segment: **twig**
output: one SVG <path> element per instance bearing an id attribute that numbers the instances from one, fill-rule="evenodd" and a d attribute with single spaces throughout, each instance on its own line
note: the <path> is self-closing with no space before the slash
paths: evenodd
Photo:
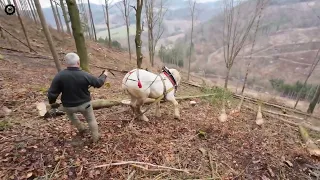
<path id="1" fill-rule="evenodd" d="M 157 165 L 149 163 L 134 161 L 121 161 L 121 162 L 106 164 L 95 166 L 94 165 L 93 169 L 104 167 L 115 166 L 123 165 L 134 164 L 147 165 L 153 167 L 166 169 L 176 171 L 187 173 L 189 174 L 190 173 L 189 170 L 183 169 L 179 169 L 165 166 Z"/>
<path id="2" fill-rule="evenodd" d="M 134 169 L 129 175 L 127 179 L 127 180 L 131 180 L 135 174 L 136 172 Z"/>
<path id="3" fill-rule="evenodd" d="M 55 173 L 57 173 L 61 171 L 60 169 L 58 172 L 59 165 L 60 167 L 61 160 L 61 158 L 55 167 L 49 178 L 49 180 L 51 180 Z M 65 152 L 65 148 L 62 154 L 63 157 L 65 153 Z"/>
<path id="4" fill-rule="evenodd" d="M 167 170 L 165 169 L 150 169 L 146 167 L 138 165 L 132 164 L 131 166 L 142 169 L 143 170 L 151 172 L 157 172 Z"/>
<path id="5" fill-rule="evenodd" d="M 211 153 L 209 152 L 208 151 L 209 165 L 210 163 L 211 173 L 211 177 L 214 178 L 215 176 L 213 165 Z"/>

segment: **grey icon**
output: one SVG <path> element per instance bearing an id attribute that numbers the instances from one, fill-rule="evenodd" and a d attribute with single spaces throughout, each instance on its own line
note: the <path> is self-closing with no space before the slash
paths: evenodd
<path id="1" fill-rule="evenodd" d="M 8 15 L 13 15 L 15 12 L 15 6 L 10 4 L 8 5 L 6 5 L 5 8 L 5 13 Z"/>

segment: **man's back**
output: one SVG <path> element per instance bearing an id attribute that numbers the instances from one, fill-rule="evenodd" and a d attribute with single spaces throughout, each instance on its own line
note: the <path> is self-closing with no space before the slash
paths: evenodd
<path id="1" fill-rule="evenodd" d="M 64 107 L 73 107 L 78 106 L 91 100 L 89 89 L 89 85 L 97 88 L 101 87 L 104 83 L 106 77 L 104 76 L 97 78 L 93 76 L 88 73 L 83 71 L 76 67 L 68 67 L 68 68 L 59 72 L 54 79 L 48 93 L 49 102 L 51 99 L 55 101 L 59 94 L 62 93 L 61 100 Z"/>

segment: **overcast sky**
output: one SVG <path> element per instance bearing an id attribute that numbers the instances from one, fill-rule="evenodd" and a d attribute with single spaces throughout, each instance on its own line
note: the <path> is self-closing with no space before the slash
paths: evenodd
<path id="1" fill-rule="evenodd" d="M 41 5 L 44 9 L 44 7 L 49 7 L 50 5 L 50 0 L 40 0 Z M 100 4 L 104 3 L 104 0 L 90 0 L 91 3 Z M 216 1 L 218 0 L 197 0 L 197 2 L 205 2 Z M 116 0 L 114 1 L 118 1 L 120 0 Z M 87 1 L 82 1 L 85 2 Z"/>

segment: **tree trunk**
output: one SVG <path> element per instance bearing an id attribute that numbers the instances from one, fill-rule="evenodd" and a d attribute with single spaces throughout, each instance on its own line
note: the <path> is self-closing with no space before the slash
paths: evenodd
<path id="1" fill-rule="evenodd" d="M 27 14 L 30 19 L 33 19 L 31 11 L 29 7 L 28 8 L 28 4 L 27 0 L 23 1 L 25 9 L 25 10 Z"/>
<path id="2" fill-rule="evenodd" d="M 315 94 L 310 104 L 309 105 L 307 112 L 307 113 L 312 114 L 314 110 L 315 106 L 316 107 L 318 100 L 319 102 L 320 92 L 320 85 L 319 85 Z"/>
<path id="3" fill-rule="evenodd" d="M 308 76 L 307 76 L 305 81 L 303 85 L 298 94 L 296 102 L 294 106 L 294 110 L 295 109 L 301 97 L 301 94 L 303 89 L 306 85 L 309 78 L 312 74 L 313 72 L 320 60 L 320 58 L 318 58 L 318 57 L 320 50 L 320 48 L 317 52 L 315 59 L 312 65 L 309 74 L 308 72 Z"/>
<path id="4" fill-rule="evenodd" d="M 131 52 L 130 37 L 129 22 L 128 16 L 126 16 L 126 21 L 127 35 L 128 50 L 129 52 L 129 59 L 131 62 Z M 141 39 L 141 34 L 139 35 L 140 37 Z M 141 32 L 141 28 L 140 26 L 140 30 Z M 136 32 L 138 32 L 137 30 Z M 140 48 L 141 50 L 141 47 Z M 138 62 L 138 59 L 137 60 Z"/>
<path id="5" fill-rule="evenodd" d="M 61 19 L 58 7 L 57 3 L 55 1 L 55 6 L 58 18 L 61 29 L 61 32 L 65 33 L 64 32 L 63 25 Z"/>
<path id="6" fill-rule="evenodd" d="M 27 0 L 30 10 L 31 11 L 34 22 L 37 23 L 37 21 L 36 16 L 31 3 L 30 4 L 30 0 Z"/>
<path id="7" fill-rule="evenodd" d="M 249 62 L 247 66 L 246 72 L 243 84 L 241 92 L 241 95 L 243 95 L 245 87 L 246 87 L 247 78 L 248 78 L 250 63 L 252 62 Z"/>
<path id="8" fill-rule="evenodd" d="M 55 47 L 54 47 L 52 38 L 49 30 L 45 19 L 43 14 L 41 6 L 39 0 L 34 0 L 35 5 L 41 22 L 44 33 L 48 42 L 49 47 L 53 57 L 58 73 L 61 69 L 61 68 L 57 53 L 56 52 Z"/>
<path id="9" fill-rule="evenodd" d="M 40 20 L 39 13 L 38 15 L 37 9 L 35 5 L 35 2 L 31 0 L 31 3 L 34 10 L 35 16 L 36 14 L 37 21 L 41 23 Z"/>
<path id="10" fill-rule="evenodd" d="M 95 41 L 97 41 L 97 39 L 95 27 L 93 19 L 93 17 L 91 9 L 90 1 L 88 0 L 88 5 L 90 17 L 92 25 L 94 36 Z"/>
<path id="11" fill-rule="evenodd" d="M 50 0 L 52 10 L 55 21 L 57 28 L 57 29 L 60 33 L 61 29 L 60 31 L 60 26 L 57 16 L 54 5 L 53 4 L 52 0 Z"/>
<path id="12" fill-rule="evenodd" d="M 67 29 L 67 33 L 71 35 L 71 30 L 70 29 L 69 22 L 66 10 L 64 4 L 64 0 L 60 0 L 60 4 L 64 18 Z"/>
<path id="13" fill-rule="evenodd" d="M 18 17 L 19 20 L 24 34 L 30 51 L 31 53 L 32 50 L 29 40 L 26 30 L 20 15 L 19 8 L 18 8 L 16 0 L 13 0 L 14 4 L 16 8 L 16 10 Z"/>
<path id="14" fill-rule="evenodd" d="M 140 68 L 141 68 L 143 56 L 141 50 L 142 43 L 141 38 L 142 29 L 141 28 L 141 16 L 143 5 L 143 0 L 137 0 L 136 13 L 136 32 L 135 41 L 136 47 L 137 63 L 137 67 Z M 130 51 L 129 52 L 131 55 Z M 128 37 L 129 39 L 129 36 Z"/>
<path id="15" fill-rule="evenodd" d="M 194 15 L 196 2 L 195 0 L 192 6 L 191 12 L 192 20 L 191 34 L 190 41 L 190 52 L 189 57 L 188 68 L 188 72 L 187 79 L 189 82 L 190 76 L 191 63 L 192 53 L 193 41 L 193 37 L 194 21 Z"/>
<path id="16" fill-rule="evenodd" d="M 231 67 L 226 69 L 228 70 L 227 71 L 225 81 L 224 88 L 227 89 L 229 79 L 230 71 Z"/>
<path id="17" fill-rule="evenodd" d="M 319 156 L 320 156 L 320 151 L 318 147 L 313 141 L 310 137 L 307 131 L 303 126 L 299 126 L 300 133 L 302 138 L 306 145 L 306 147 L 310 155 Z"/>
<path id="18" fill-rule="evenodd" d="M 110 26 L 109 11 L 109 5 L 107 1 L 108 0 L 105 0 L 106 10 L 106 22 L 108 34 L 108 41 L 109 47 L 112 47 L 112 42 L 111 37 Z"/>
<path id="19" fill-rule="evenodd" d="M 77 52 L 80 58 L 80 65 L 82 69 L 88 72 L 89 72 L 89 63 L 86 45 L 84 35 L 82 29 L 81 24 L 78 7 L 77 8 L 76 0 L 66 0 L 72 28 L 74 39 L 76 44 Z"/>

